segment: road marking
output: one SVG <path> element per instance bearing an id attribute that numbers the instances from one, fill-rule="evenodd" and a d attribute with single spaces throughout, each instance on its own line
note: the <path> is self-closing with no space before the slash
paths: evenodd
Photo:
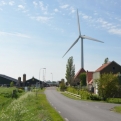
<path id="1" fill-rule="evenodd" d="M 66 117 L 65 120 L 65 121 L 69 121 Z"/>
<path id="2" fill-rule="evenodd" d="M 62 113 L 60 111 L 57 112 Z"/>

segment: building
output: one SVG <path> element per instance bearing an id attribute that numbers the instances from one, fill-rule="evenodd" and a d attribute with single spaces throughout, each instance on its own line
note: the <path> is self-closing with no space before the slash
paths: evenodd
<path id="1" fill-rule="evenodd" d="M 13 82 L 15 84 L 13 85 L 18 85 L 18 80 L 8 76 L 1 74 L 0 75 L 0 86 L 10 86 L 10 83 Z"/>
<path id="2" fill-rule="evenodd" d="M 86 73 L 86 72 L 82 67 L 76 74 L 74 78 L 75 83 L 76 82 L 80 82 L 80 74 L 82 73 Z"/>
<path id="3" fill-rule="evenodd" d="M 39 80 L 33 77 L 30 79 L 26 80 L 23 82 L 24 86 L 37 86 L 38 84 L 39 88 L 41 84 L 42 86 L 42 81 Z"/>
<path id="4" fill-rule="evenodd" d="M 94 91 L 97 95 L 98 93 L 97 85 L 95 81 L 95 80 L 100 78 L 100 76 L 104 73 L 111 73 L 116 74 L 120 72 L 121 74 L 121 66 L 117 63 L 114 61 L 110 62 L 109 62 L 105 64 L 104 64 L 97 69 L 93 74 L 93 83 Z"/>

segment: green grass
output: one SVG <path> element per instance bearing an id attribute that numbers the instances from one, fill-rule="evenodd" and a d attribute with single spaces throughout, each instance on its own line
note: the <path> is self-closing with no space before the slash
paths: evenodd
<path id="1" fill-rule="evenodd" d="M 38 90 L 40 91 L 31 92 L 27 92 L 19 98 L 16 100 L 14 99 L 9 105 L 9 106 L 3 109 L 0 114 L 0 121 L 2 120 L 3 121 L 11 121 L 9 120 L 14 121 L 64 121 L 62 117 L 57 112 L 48 102 L 44 93 L 44 90 Z"/>
<path id="2" fill-rule="evenodd" d="M 111 98 L 107 99 L 107 101 L 108 103 L 112 103 L 121 104 L 121 98 Z"/>
<path id="3" fill-rule="evenodd" d="M 113 108 L 113 111 L 120 113 L 121 113 L 121 106 L 117 106 Z"/>
<path id="4" fill-rule="evenodd" d="M 9 88 L 5 87 L 0 87 L 0 111 L 8 105 L 9 105 L 9 104 L 12 100 L 11 95 L 13 90 L 17 88 L 13 87 Z"/>

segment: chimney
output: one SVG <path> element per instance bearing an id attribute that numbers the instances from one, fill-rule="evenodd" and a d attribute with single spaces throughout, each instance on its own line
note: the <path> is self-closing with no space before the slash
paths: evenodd
<path id="1" fill-rule="evenodd" d="M 21 77 L 18 77 L 18 86 L 21 86 Z"/>
<path id="2" fill-rule="evenodd" d="M 23 74 L 23 86 L 25 86 L 26 78 L 26 74 Z"/>

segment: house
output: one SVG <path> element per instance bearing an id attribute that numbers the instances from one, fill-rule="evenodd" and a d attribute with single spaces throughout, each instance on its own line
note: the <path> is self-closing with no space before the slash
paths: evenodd
<path id="1" fill-rule="evenodd" d="M 80 82 L 80 78 L 79 78 L 81 73 L 86 73 L 86 72 L 82 67 L 76 74 L 74 78 L 75 83 L 76 82 Z"/>
<path id="2" fill-rule="evenodd" d="M 93 83 L 94 91 L 97 95 L 98 94 L 97 85 L 95 81 L 95 80 L 100 78 L 100 76 L 104 73 L 111 73 L 116 74 L 120 72 L 121 74 L 121 66 L 119 64 L 114 61 L 110 62 L 109 62 L 105 64 L 104 64 L 97 69 L 93 74 Z"/>
<path id="3" fill-rule="evenodd" d="M 18 80 L 8 76 L 1 74 L 0 75 L 0 86 L 10 86 L 10 83 L 13 82 L 15 86 L 16 85 L 18 84 Z"/>

